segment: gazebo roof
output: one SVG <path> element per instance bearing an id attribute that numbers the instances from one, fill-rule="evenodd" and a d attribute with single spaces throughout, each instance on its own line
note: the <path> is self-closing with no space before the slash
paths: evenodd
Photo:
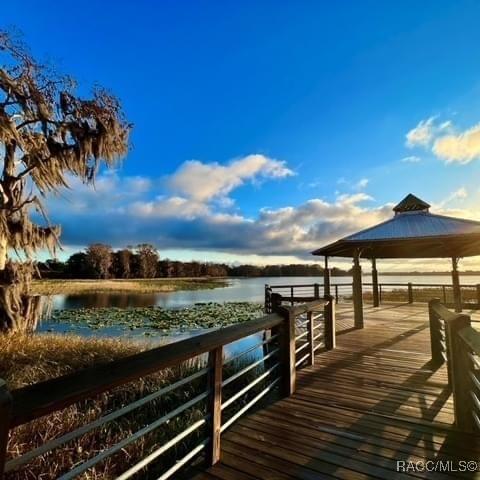
<path id="1" fill-rule="evenodd" d="M 359 250 L 362 257 L 371 258 L 428 258 L 459 257 L 480 255 L 480 222 L 429 213 L 430 205 L 410 193 L 393 209 L 395 214 L 391 219 L 348 236 L 313 252 L 314 255 L 346 257 L 353 257 Z"/>

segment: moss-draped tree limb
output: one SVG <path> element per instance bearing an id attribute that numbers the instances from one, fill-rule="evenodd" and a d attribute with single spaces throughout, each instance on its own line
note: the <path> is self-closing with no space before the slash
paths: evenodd
<path id="1" fill-rule="evenodd" d="M 0 331 L 23 330 L 30 329 L 35 322 L 31 320 L 38 309 L 38 300 L 29 297 L 29 281 L 33 273 L 33 264 L 28 260 L 39 248 L 54 251 L 59 241 L 60 227 L 50 225 L 41 200 L 46 196 L 68 186 L 68 176 L 77 176 L 86 183 L 93 183 L 101 163 L 111 167 L 127 154 L 130 126 L 126 120 L 119 102 L 116 97 L 99 87 L 95 88 L 91 99 L 82 99 L 75 94 L 75 83 L 71 77 L 60 75 L 50 68 L 35 61 L 22 44 L 6 32 L 0 31 L 0 266 Z M 26 262 L 12 262 L 9 258 L 9 252 L 21 253 Z M 43 218 L 43 222 L 32 221 L 32 208 Z"/>

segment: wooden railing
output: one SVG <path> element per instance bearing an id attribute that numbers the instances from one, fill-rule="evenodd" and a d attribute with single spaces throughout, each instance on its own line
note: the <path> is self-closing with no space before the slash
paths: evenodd
<path id="1" fill-rule="evenodd" d="M 316 283 L 314 284 L 283 285 L 265 285 L 265 312 L 270 314 L 273 310 L 272 296 L 276 294 L 282 298 L 282 304 L 292 306 L 301 303 L 309 302 L 323 298 L 329 297 L 329 294 L 325 294 L 323 284 Z M 351 297 L 352 293 L 352 288 L 351 284 L 331 284 L 331 296 L 334 302 L 338 304 L 340 299 L 344 296 Z"/>
<path id="2" fill-rule="evenodd" d="M 167 479 L 202 452 L 209 465 L 219 461 L 221 445 L 221 434 L 242 415 L 273 391 L 285 397 L 295 392 L 297 368 L 314 363 L 314 355 L 318 350 L 335 348 L 335 313 L 332 299 L 327 298 L 291 307 L 275 304 L 275 312 L 263 317 L 166 345 L 115 361 L 12 391 L 0 379 L 0 480 L 5 472 L 12 472 L 24 468 L 33 460 L 56 449 L 67 446 L 69 442 L 118 419 L 122 416 L 179 389 L 184 389 L 193 382 L 202 380 L 204 387 L 185 403 L 162 415 L 117 443 L 76 465 L 69 471 L 63 472 L 60 478 L 64 480 L 76 477 L 162 426 L 168 429 L 168 423 L 190 408 L 205 402 L 205 415 L 192 423 L 125 471 L 118 478 L 124 480 L 142 470 L 195 432 L 205 431 L 203 439 L 182 457 L 177 459 L 159 478 Z M 204 360 L 197 371 L 114 411 L 109 412 L 89 423 L 46 442 L 19 456 L 8 458 L 6 452 L 9 431 L 23 424 L 60 410 L 148 375 L 199 357 Z M 224 346 L 253 335 L 261 336 L 258 342 L 244 351 L 230 358 L 224 359 Z M 251 362 L 224 379 L 224 366 L 256 351 L 263 352 Z M 238 380 L 259 370 L 252 382 L 239 385 Z M 227 385 L 230 393 L 227 399 L 225 393 Z"/>
<path id="3" fill-rule="evenodd" d="M 431 341 L 432 359 L 433 364 L 438 366 L 446 362 L 447 364 L 449 385 L 452 390 L 454 405 L 455 424 L 460 430 L 480 432 L 480 333 L 471 326 L 471 319 L 469 315 L 454 313 L 441 304 L 439 299 L 432 299 L 429 303 L 429 310 Z"/>
<path id="4" fill-rule="evenodd" d="M 455 305 L 452 285 L 448 285 L 436 283 L 406 283 L 378 282 L 379 304 L 388 300 L 411 303 L 416 302 L 427 302 L 433 298 L 440 297 L 444 304 L 453 308 Z M 325 296 L 324 284 L 318 283 L 312 284 L 288 285 L 265 285 L 265 312 L 271 312 L 271 295 L 278 292 L 285 301 L 292 305 Z M 464 308 L 480 309 L 480 284 L 462 284 L 460 290 L 462 299 L 461 303 Z M 331 282 L 330 287 L 330 292 L 336 303 L 343 302 L 352 301 L 353 291 L 351 283 L 341 283 Z M 366 282 L 362 284 L 364 301 L 373 301 L 373 283 Z"/>

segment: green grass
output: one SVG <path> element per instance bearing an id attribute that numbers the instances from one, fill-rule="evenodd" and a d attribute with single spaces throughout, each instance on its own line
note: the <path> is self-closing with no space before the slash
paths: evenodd
<path id="1" fill-rule="evenodd" d="M 36 280 L 33 284 L 33 293 L 41 295 L 69 294 L 88 293 L 147 293 L 170 292 L 182 290 L 191 290 L 210 289 L 228 286 L 227 280 L 223 279 L 199 278 L 165 279 L 156 278 L 154 279 L 110 279 L 106 280 L 96 279 L 80 280 L 46 279 Z"/>

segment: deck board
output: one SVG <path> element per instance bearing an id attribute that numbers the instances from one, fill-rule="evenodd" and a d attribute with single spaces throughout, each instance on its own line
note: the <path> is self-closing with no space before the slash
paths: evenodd
<path id="1" fill-rule="evenodd" d="M 400 305 L 390 304 L 376 309 L 365 307 L 365 329 L 353 330 L 352 305 L 339 305 L 337 309 L 337 349 L 317 354 L 315 365 L 297 372 L 297 390 L 293 396 L 278 401 L 240 419 L 222 437 L 222 455 L 220 463 L 192 477 L 198 479 L 276 479 L 280 480 L 337 478 L 350 479 L 454 478 L 452 474 L 419 472 L 403 473 L 396 471 L 396 460 L 413 461 L 440 458 L 445 460 L 480 459 L 479 437 L 459 432 L 453 428 L 453 403 L 448 389 L 446 368 L 433 369 L 430 363 L 430 345 L 426 304 Z M 474 474 L 456 472 L 455 477 L 475 478 Z"/>

